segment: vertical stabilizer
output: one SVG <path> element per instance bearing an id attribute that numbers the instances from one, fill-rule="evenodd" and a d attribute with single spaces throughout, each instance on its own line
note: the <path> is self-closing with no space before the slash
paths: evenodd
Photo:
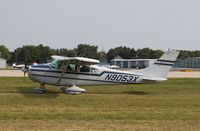
<path id="1" fill-rule="evenodd" d="M 174 50 L 170 51 L 168 51 L 163 54 L 154 64 L 149 67 L 145 69 L 138 70 L 137 73 L 143 74 L 149 76 L 162 78 L 166 78 L 168 74 L 168 73 L 172 67 L 177 58 L 179 54 L 179 52 Z"/>

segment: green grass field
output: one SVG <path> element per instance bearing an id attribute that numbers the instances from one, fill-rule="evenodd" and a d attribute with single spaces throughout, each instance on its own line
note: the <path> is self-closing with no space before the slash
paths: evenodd
<path id="1" fill-rule="evenodd" d="M 0 77 L 0 130 L 49 130 L 87 130 L 157 130 L 200 130 L 200 79 L 171 79 L 165 82 L 156 84 L 117 85 L 107 86 L 83 86 L 87 91 L 87 93 L 79 95 L 70 95 L 62 93 L 57 87 L 51 86 L 46 86 L 48 92 L 45 94 L 38 94 L 32 93 L 35 87 L 39 86 L 39 84 L 33 82 L 26 78 Z"/>

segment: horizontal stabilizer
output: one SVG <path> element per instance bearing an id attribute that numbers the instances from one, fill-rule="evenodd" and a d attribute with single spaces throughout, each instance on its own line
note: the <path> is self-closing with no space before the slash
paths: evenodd
<path id="1" fill-rule="evenodd" d="M 148 81 L 155 81 L 160 82 L 158 81 L 163 81 L 168 80 L 166 78 L 162 78 L 150 77 L 152 78 L 147 77 L 143 77 L 142 79 Z"/>

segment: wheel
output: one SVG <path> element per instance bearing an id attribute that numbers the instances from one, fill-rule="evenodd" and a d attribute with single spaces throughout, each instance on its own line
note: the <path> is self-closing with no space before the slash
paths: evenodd
<path id="1" fill-rule="evenodd" d="M 72 87 L 65 89 L 65 92 L 72 95 L 77 95 L 83 93 L 85 93 L 86 90 L 82 88 L 78 87 L 74 85 Z"/>
<path id="2" fill-rule="evenodd" d="M 64 86 L 60 86 L 60 90 L 65 93 L 66 88 Z"/>
<path id="3" fill-rule="evenodd" d="M 46 92 L 46 89 L 43 87 L 39 87 L 35 88 L 35 93 L 37 93 L 42 94 Z"/>

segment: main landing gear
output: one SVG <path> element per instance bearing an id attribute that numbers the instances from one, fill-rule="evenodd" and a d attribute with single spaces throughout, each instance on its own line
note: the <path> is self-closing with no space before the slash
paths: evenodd
<path id="1" fill-rule="evenodd" d="M 60 88 L 63 92 L 69 94 L 73 95 L 77 95 L 85 92 L 86 90 L 77 86 L 73 85 L 72 87 L 66 88 L 62 86 Z"/>
<path id="2" fill-rule="evenodd" d="M 72 87 L 67 88 L 63 86 L 60 87 L 61 90 L 65 93 L 73 95 L 77 95 L 83 93 L 85 93 L 86 90 L 77 86 L 73 85 Z M 40 87 L 35 88 L 34 92 L 40 94 L 46 93 L 46 90 L 44 84 L 41 84 Z"/>

